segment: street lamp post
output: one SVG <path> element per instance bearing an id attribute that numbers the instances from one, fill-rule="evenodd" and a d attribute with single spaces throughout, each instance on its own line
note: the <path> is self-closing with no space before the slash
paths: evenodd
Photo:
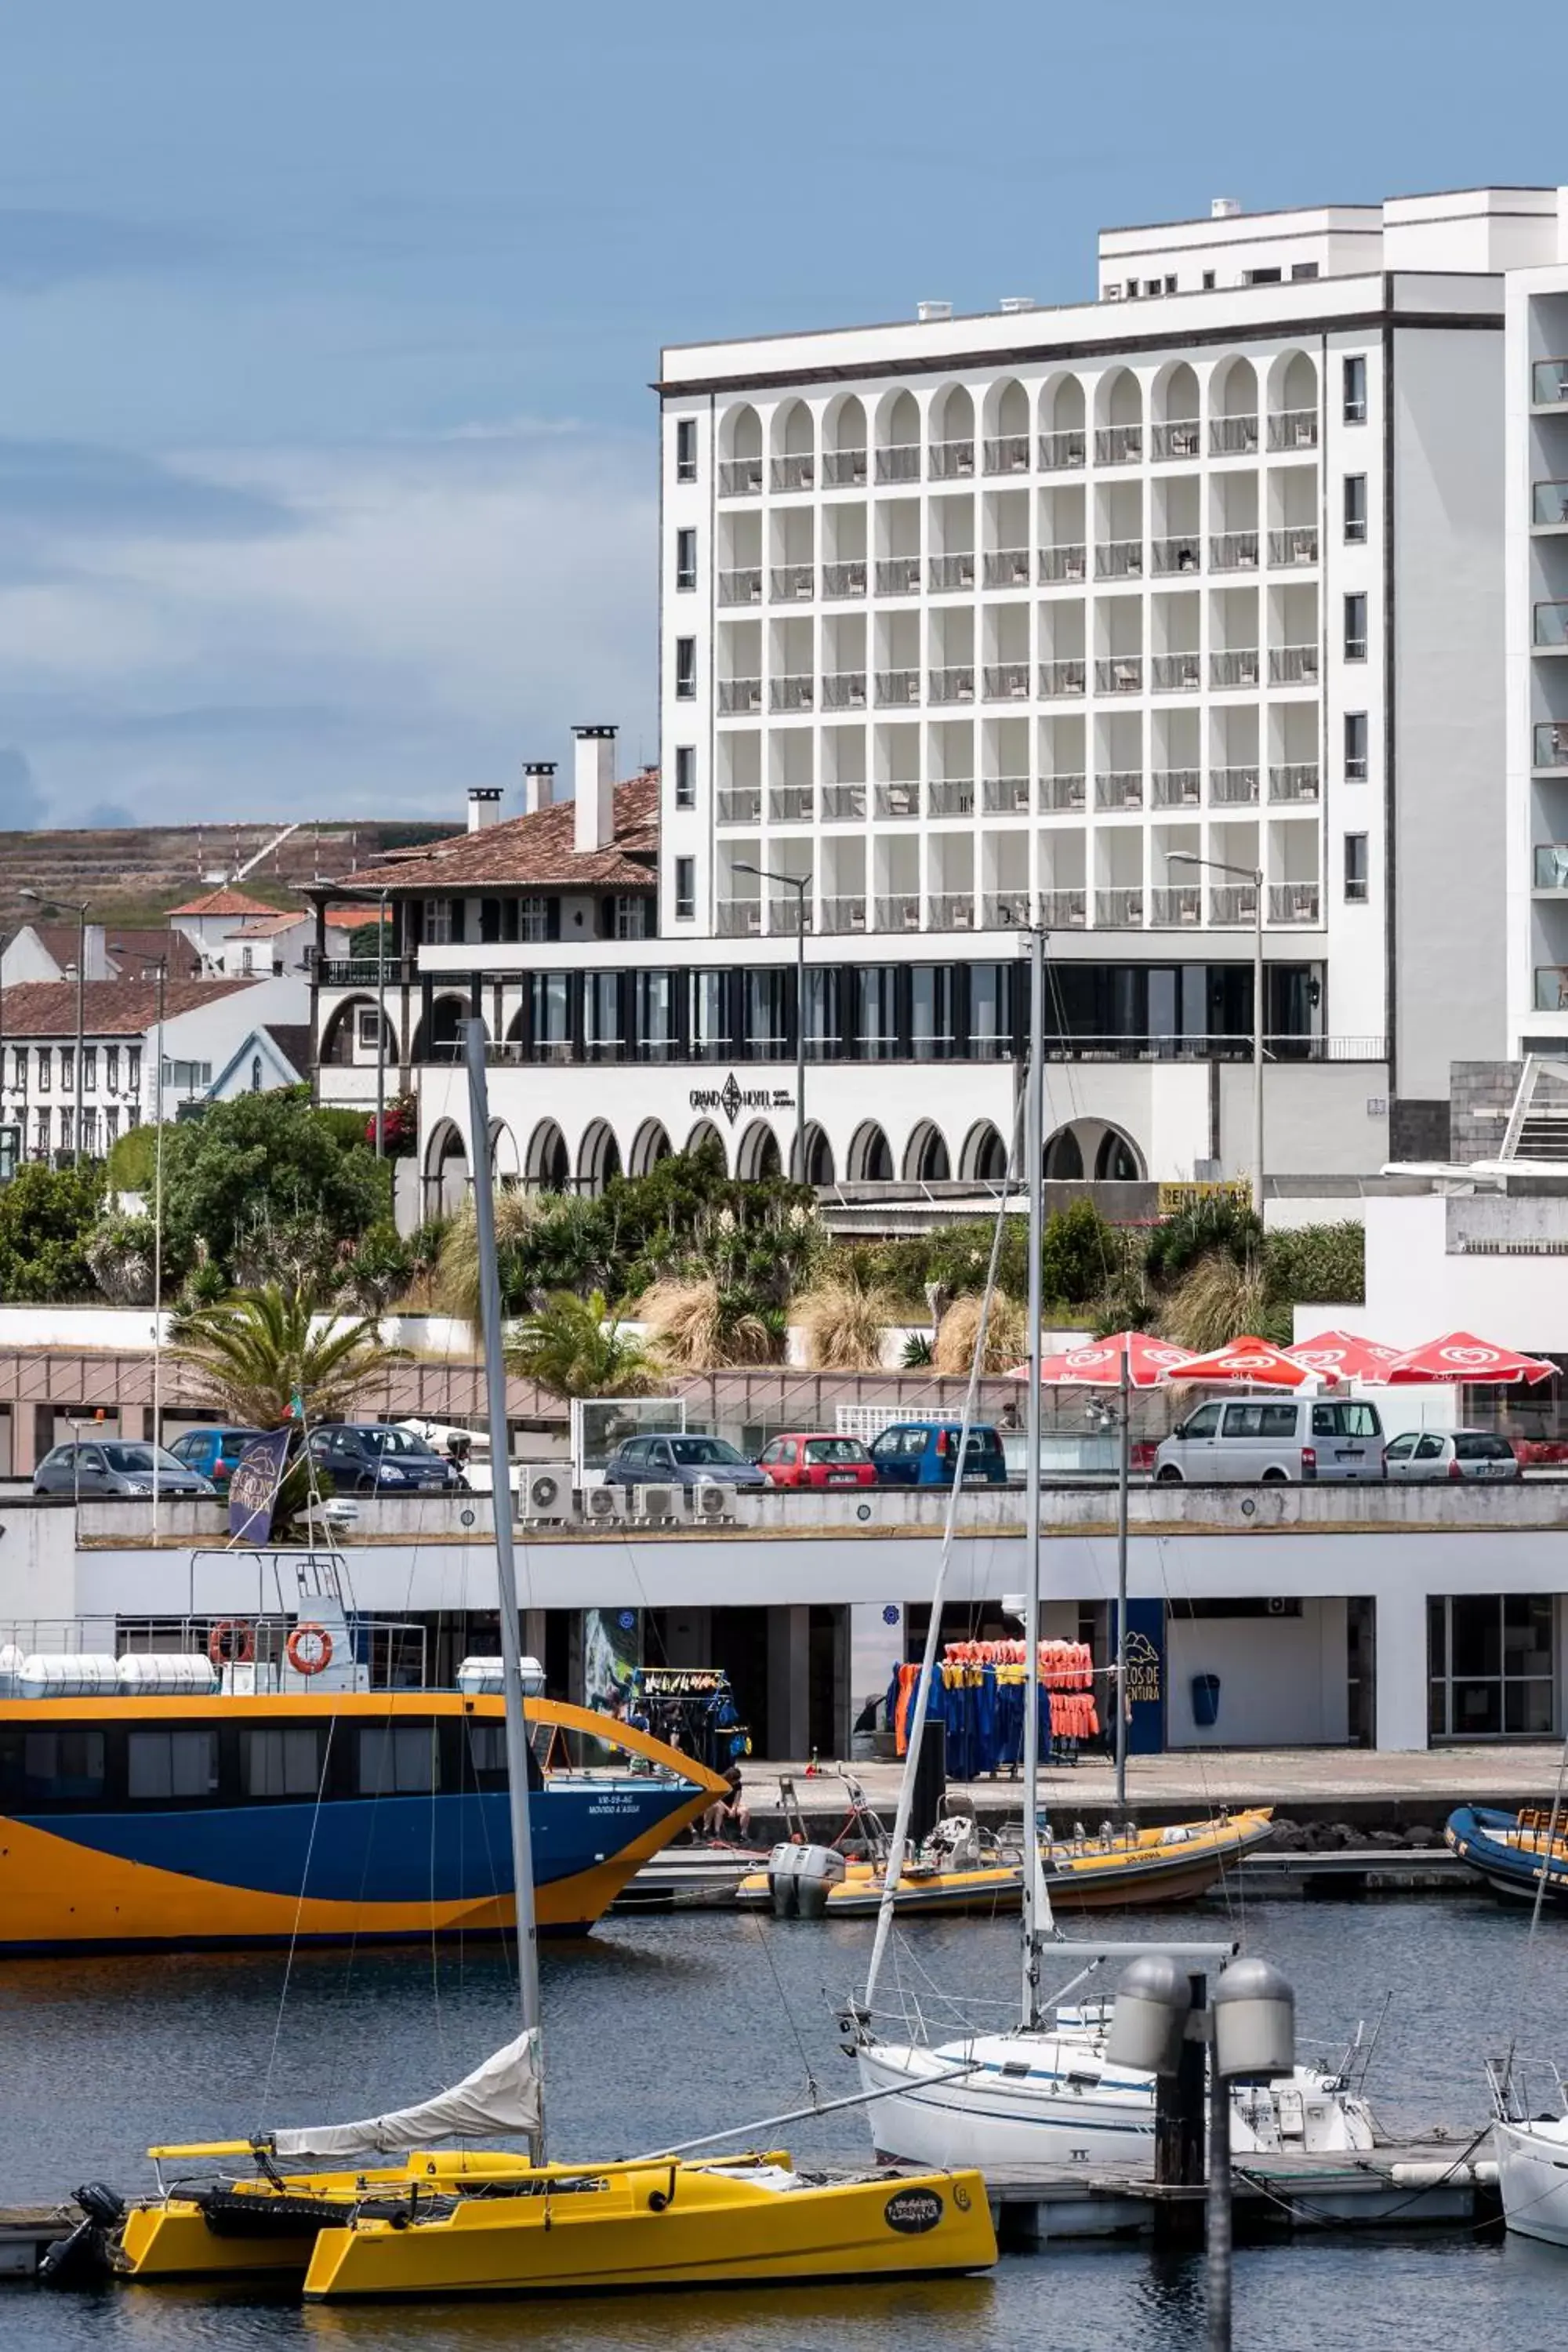
<path id="1" fill-rule="evenodd" d="M 83 1062 L 85 1003 L 84 1000 L 88 902 L 61 901 L 57 901 L 77 914 L 79 936 L 77 964 L 75 1063 L 74 1067 L 73 1165 L 79 1167 L 82 1155 Z M 23 887 L 16 894 L 21 899 L 35 904 L 42 904 L 40 894 L 32 888 Z"/>
<path id="2" fill-rule="evenodd" d="M 1253 883 L 1255 893 L 1253 979 L 1253 1153 L 1252 1192 L 1254 1211 L 1261 1225 L 1264 1215 L 1264 1046 L 1265 1026 L 1263 940 L 1264 871 L 1260 868 L 1247 868 L 1234 863 L 1184 851 L 1172 850 L 1167 861 L 1229 874 Z"/>
<path id="3" fill-rule="evenodd" d="M 806 1014 L 805 955 L 806 897 L 813 885 L 813 875 L 795 876 L 737 862 L 731 870 L 794 888 L 797 898 L 796 941 L 796 1090 L 795 1141 L 790 1170 L 795 1181 L 803 1184 L 808 1181 L 805 1115 L 805 1034 Z"/>
<path id="4" fill-rule="evenodd" d="M 154 1167 L 153 1341 L 152 1428 L 153 1463 L 153 1539 L 155 1546 L 159 1539 L 161 1418 L 163 1126 L 162 1116 L 162 1081 L 168 956 L 142 959 L 143 978 L 151 971 L 156 977 L 156 1053 Z M 126 952 L 117 942 L 116 952 Z"/>
<path id="5" fill-rule="evenodd" d="M 377 893 L 378 915 L 377 980 L 377 1040 L 375 1157 L 379 1162 L 384 1156 L 386 1027 L 385 1017 L 385 928 L 388 890 L 384 885 Z"/>

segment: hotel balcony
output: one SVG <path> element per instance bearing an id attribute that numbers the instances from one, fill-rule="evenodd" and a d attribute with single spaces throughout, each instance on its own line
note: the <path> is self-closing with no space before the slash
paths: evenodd
<path id="1" fill-rule="evenodd" d="M 864 822 L 867 814 L 868 787 L 864 782 L 826 783 L 821 787 L 822 812 L 825 822 Z"/>
<path id="2" fill-rule="evenodd" d="M 972 550 L 930 556 L 928 560 L 928 585 L 931 591 L 947 592 L 973 590 L 976 584 L 977 569 L 976 557 Z"/>
<path id="3" fill-rule="evenodd" d="M 1537 603 L 1533 609 L 1532 642 L 1535 650 L 1558 654 L 1568 652 L 1568 600 Z"/>
<path id="4" fill-rule="evenodd" d="M 825 897 L 821 902 L 821 928 L 824 932 L 839 934 L 866 929 L 867 900 L 864 894 L 846 896 Z"/>
<path id="5" fill-rule="evenodd" d="M 763 458 L 759 457 L 719 461 L 718 488 L 721 498 L 761 496 L 763 485 Z"/>
<path id="6" fill-rule="evenodd" d="M 1042 433 L 1039 437 L 1039 463 L 1042 470 L 1056 471 L 1081 468 L 1086 465 L 1087 444 L 1085 431 L 1081 428 Z"/>
<path id="7" fill-rule="evenodd" d="M 1097 889 L 1095 893 L 1095 927 L 1115 929 L 1142 928 L 1144 921 L 1145 895 L 1142 887 L 1121 886 Z"/>
<path id="8" fill-rule="evenodd" d="M 1152 543 L 1152 568 L 1156 576 L 1196 573 L 1201 566 L 1201 539 L 1194 534 L 1155 539 Z"/>
<path id="9" fill-rule="evenodd" d="M 1096 461 L 1101 465 L 1129 464 L 1141 462 L 1143 447 L 1143 433 L 1141 424 L 1097 427 L 1095 434 Z"/>
<path id="10" fill-rule="evenodd" d="M 983 670 L 984 697 L 987 700 L 1028 699 L 1030 687 L 1029 666 L 1026 661 L 985 665 Z"/>
<path id="11" fill-rule="evenodd" d="M 1209 772 L 1209 793 L 1211 804 L 1218 806 L 1255 805 L 1259 797 L 1259 772 L 1258 767 L 1242 765 L 1211 769 Z"/>
<path id="12" fill-rule="evenodd" d="M 1269 679 L 1271 683 L 1282 685 L 1317 685 L 1320 672 L 1320 650 L 1317 645 L 1270 646 L 1268 656 Z"/>
<path id="13" fill-rule="evenodd" d="M 1533 1009 L 1538 1012 L 1568 1012 L 1568 967 L 1547 966 L 1535 968 Z"/>
<path id="14" fill-rule="evenodd" d="M 1554 770 L 1568 768 L 1568 720 L 1559 721 L 1545 720 L 1535 723 L 1533 733 L 1533 764 L 1535 768 Z"/>
<path id="15" fill-rule="evenodd" d="M 761 823 L 763 798 L 761 786 L 719 788 L 716 796 L 716 816 L 719 825 L 755 826 Z"/>
<path id="16" fill-rule="evenodd" d="M 1032 584 L 1032 564 L 1029 549 L 992 550 L 984 557 L 984 585 L 989 589 L 1026 588 Z"/>
<path id="17" fill-rule="evenodd" d="M 1547 843 L 1535 845 L 1532 855 L 1532 886 L 1535 892 L 1561 895 L 1568 892 L 1568 843 Z"/>
<path id="18" fill-rule="evenodd" d="M 921 905 L 918 894 L 895 894 L 875 899 L 875 914 L 876 929 L 879 931 L 920 929 Z"/>
<path id="19" fill-rule="evenodd" d="M 919 481 L 921 478 L 921 448 L 917 443 L 879 447 L 875 454 L 875 478 L 879 484 Z"/>
<path id="20" fill-rule="evenodd" d="M 929 698 L 934 704 L 970 703 L 974 699 L 975 678 L 974 667 L 971 665 L 952 665 L 932 668 L 928 674 Z"/>
<path id="21" fill-rule="evenodd" d="M 1141 808 L 1143 803 L 1143 782 L 1142 771 L 1115 771 L 1098 773 L 1095 780 L 1095 806 L 1100 811 L 1118 811 Z"/>
<path id="22" fill-rule="evenodd" d="M 1317 525 L 1293 525 L 1268 531 L 1268 562 L 1272 567 L 1291 567 L 1316 564 L 1319 560 L 1319 532 Z"/>
<path id="23" fill-rule="evenodd" d="M 915 779 L 879 782 L 874 788 L 874 813 L 879 820 L 908 820 L 919 818 L 920 786 Z"/>
<path id="24" fill-rule="evenodd" d="M 1202 793 L 1201 772 L 1195 767 L 1153 771 L 1152 778 L 1152 805 L 1157 808 L 1200 805 Z"/>
<path id="25" fill-rule="evenodd" d="M 1097 579 L 1142 576 L 1143 568 L 1143 550 L 1142 540 L 1126 540 L 1098 543 L 1095 551 Z"/>
<path id="26" fill-rule="evenodd" d="M 1102 694 L 1140 693 L 1142 689 L 1143 664 L 1141 655 L 1122 654 L 1098 658 L 1095 663 L 1096 690 Z"/>
<path id="27" fill-rule="evenodd" d="M 1152 665 L 1152 685 L 1156 691 L 1190 691 L 1201 689 L 1202 669 L 1201 656 L 1196 649 L 1153 656 Z"/>
<path id="28" fill-rule="evenodd" d="M 767 902 L 767 928 L 770 935 L 795 937 L 803 928 L 809 936 L 814 927 L 809 894 L 789 890 L 770 894 Z"/>
<path id="29" fill-rule="evenodd" d="M 824 564 L 822 593 L 825 601 L 866 597 L 868 586 L 868 564 L 864 559 Z"/>
<path id="30" fill-rule="evenodd" d="M 1156 462 L 1197 458 L 1201 456 L 1202 442 L 1201 423 L 1196 417 L 1157 424 L 1152 429 L 1152 456 Z"/>
<path id="31" fill-rule="evenodd" d="M 1319 422 L 1317 410 L 1310 408 L 1295 408 L 1270 413 L 1268 421 L 1268 446 L 1270 451 L 1287 451 L 1317 448 L 1319 441 Z"/>
<path id="32" fill-rule="evenodd" d="M 769 709 L 776 713 L 811 711 L 815 701 L 815 679 L 811 674 L 787 674 L 769 679 Z"/>
<path id="33" fill-rule="evenodd" d="M 1255 884 L 1212 887 L 1209 891 L 1209 923 L 1215 928 L 1232 928 L 1255 923 L 1258 910 L 1258 892 Z"/>
<path id="34" fill-rule="evenodd" d="M 929 928 L 937 930 L 971 930 L 974 928 L 975 900 L 973 893 L 947 893 L 930 897 L 927 901 L 927 923 Z"/>
<path id="35" fill-rule="evenodd" d="M 1296 804 L 1319 802 L 1320 794 L 1320 771 L 1318 763 L 1314 762 L 1291 762 L 1270 766 L 1268 772 L 1268 795 L 1271 804 Z"/>
<path id="36" fill-rule="evenodd" d="M 867 707 L 867 674 L 863 671 L 845 671 L 825 674 L 822 682 L 822 707 L 824 710 L 863 709 Z"/>
<path id="37" fill-rule="evenodd" d="M 926 807 L 928 816 L 969 816 L 973 814 L 975 803 L 975 786 L 973 779 L 944 778 L 929 780 L 926 790 Z"/>
<path id="38" fill-rule="evenodd" d="M 1568 402 L 1568 359 L 1555 358 L 1537 361 L 1533 363 L 1531 373 L 1531 402 L 1536 407 L 1554 407 Z"/>
<path id="39" fill-rule="evenodd" d="M 1212 535 L 1210 539 L 1210 567 L 1215 571 L 1257 570 L 1259 559 L 1259 534 L 1255 529 Z"/>
<path id="40" fill-rule="evenodd" d="M 1041 697 L 1047 698 L 1084 696 L 1087 687 L 1087 663 L 1082 657 L 1045 661 L 1039 665 L 1038 690 Z"/>
<path id="41" fill-rule="evenodd" d="M 718 603 L 721 607 L 761 603 L 763 577 L 760 566 L 720 571 L 717 577 Z"/>
<path id="42" fill-rule="evenodd" d="M 810 824 L 815 816 L 816 794 L 811 785 L 771 786 L 768 796 L 769 818 L 773 824 Z"/>
<path id="43" fill-rule="evenodd" d="M 771 567 L 769 577 L 769 596 L 773 601 L 811 601 L 815 594 L 816 576 L 814 564 L 805 563 Z"/>
<path id="44" fill-rule="evenodd" d="M 346 959 L 323 959 L 313 967 L 316 982 L 321 989 L 375 987 L 382 979 L 388 987 L 416 982 L 420 977 L 418 955 L 401 956 L 389 952 L 381 960 L 374 952 Z M 107 1089 L 111 1095 L 118 1090 L 111 1084 Z"/>
<path id="45" fill-rule="evenodd" d="M 921 698 L 921 672 L 918 667 L 886 670 L 876 673 L 876 700 L 878 707 L 918 705 Z"/>
<path id="46" fill-rule="evenodd" d="M 824 486 L 829 488 L 864 488 L 868 479 L 868 451 L 863 447 L 825 452 L 823 461 Z"/>
<path id="47" fill-rule="evenodd" d="M 763 902 L 759 898 L 720 899 L 716 907 L 716 929 L 720 937 L 761 936 L 763 929 Z"/>
<path id="48" fill-rule="evenodd" d="M 1261 663 L 1258 649 L 1252 647 L 1212 651 L 1210 656 L 1210 681 L 1214 688 L 1258 687 L 1261 677 Z"/>
<path id="49" fill-rule="evenodd" d="M 756 677 L 737 677 L 718 680 L 717 691 L 719 714 L 731 716 L 760 713 L 763 707 L 762 680 Z"/>
<path id="50" fill-rule="evenodd" d="M 1031 789 L 1029 778 L 1026 775 L 987 777 L 983 780 L 983 808 L 986 814 L 1027 815 L 1031 808 Z"/>
<path id="51" fill-rule="evenodd" d="M 1082 583 L 1087 579 L 1087 549 L 1083 543 L 1059 543 L 1052 546 L 1041 548 L 1038 552 L 1038 573 L 1041 583 Z"/>
<path id="52" fill-rule="evenodd" d="M 1088 892 L 1081 887 L 1046 889 L 1040 895 L 1040 920 L 1047 928 L 1066 929 L 1084 929 L 1087 923 Z"/>
<path id="53" fill-rule="evenodd" d="M 1028 925 L 1030 919 L 1030 898 L 1027 890 L 1011 890 L 984 895 L 981 902 L 981 927 L 987 930 Z"/>
<path id="54" fill-rule="evenodd" d="M 1568 480 L 1542 480 L 1532 484 L 1531 521 L 1533 529 L 1548 531 L 1568 530 Z"/>
<path id="55" fill-rule="evenodd" d="M 787 454 L 773 457 L 770 467 L 770 484 L 773 491 L 781 493 L 810 491 L 815 486 L 815 458 L 809 454 Z"/>
<path id="56" fill-rule="evenodd" d="M 1030 468 L 1030 441 L 1027 433 L 986 439 L 984 444 L 984 464 L 985 474 L 992 475 L 1027 472 Z"/>
<path id="57" fill-rule="evenodd" d="M 1042 776 L 1039 780 L 1039 807 L 1042 814 L 1058 814 L 1085 811 L 1087 804 L 1087 779 L 1083 772 L 1064 772 Z"/>
<path id="58" fill-rule="evenodd" d="M 921 584 L 921 565 L 919 557 L 898 557 L 877 560 L 875 567 L 876 590 L 879 595 L 918 593 Z"/>
<path id="59" fill-rule="evenodd" d="M 1215 457 L 1229 457 L 1257 454 L 1259 445 L 1258 416 L 1255 413 L 1210 419 L 1210 453 Z"/>
<path id="60" fill-rule="evenodd" d="M 1196 885 L 1154 888 L 1152 894 L 1152 922 L 1157 929 L 1196 924 L 1201 922 L 1201 887 Z"/>
<path id="61" fill-rule="evenodd" d="M 1272 922 L 1307 924 L 1316 923 L 1320 919 L 1320 887 L 1316 882 L 1289 882 L 1270 886 L 1268 892 L 1268 917 Z"/>
<path id="62" fill-rule="evenodd" d="M 972 478 L 974 472 L 974 444 L 973 439 L 955 439 L 931 444 L 929 454 L 929 478 L 932 479 L 948 479 Z"/>

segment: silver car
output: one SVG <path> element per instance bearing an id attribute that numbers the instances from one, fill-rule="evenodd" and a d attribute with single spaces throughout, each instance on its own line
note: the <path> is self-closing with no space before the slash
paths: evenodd
<path id="1" fill-rule="evenodd" d="M 1384 1453 L 1388 1477 L 1413 1480 L 1482 1481 L 1491 1483 L 1519 1480 L 1522 1472 L 1511 1444 L 1496 1433 L 1472 1430 L 1405 1432 L 1389 1441 Z"/>
<path id="2" fill-rule="evenodd" d="M 108 1438 L 57 1445 L 37 1467 L 33 1479 L 34 1494 L 80 1496 L 152 1496 L 156 1465 L 156 1489 L 161 1497 L 212 1497 L 217 1492 L 212 1482 L 162 1447 L 148 1443 Z"/>
<path id="3" fill-rule="evenodd" d="M 1202 1403 L 1171 1432 L 1156 1450 L 1153 1474 L 1156 1483 L 1304 1483 L 1381 1479 L 1384 1474 L 1384 1430 L 1375 1406 L 1364 1399 L 1310 1398 L 1298 1394 L 1283 1397 L 1251 1396 Z"/>

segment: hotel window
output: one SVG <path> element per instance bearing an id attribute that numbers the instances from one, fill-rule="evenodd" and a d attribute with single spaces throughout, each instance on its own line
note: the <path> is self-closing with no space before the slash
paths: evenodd
<path id="1" fill-rule="evenodd" d="M 805 974 L 806 1003 L 805 1042 L 808 1057 L 818 1061 L 837 1059 L 841 1050 L 841 974 L 837 967 L 807 967 Z"/>
<path id="2" fill-rule="evenodd" d="M 693 482 L 697 479 L 697 421 L 693 418 L 683 418 L 676 422 L 676 481 L 685 483 Z"/>
<path id="3" fill-rule="evenodd" d="M 563 972 L 536 972 L 529 975 L 530 1024 L 534 1060 L 563 1063 L 571 1057 L 570 977 Z"/>
<path id="4" fill-rule="evenodd" d="M 917 967 L 911 971 L 911 1052 L 917 1061 L 951 1058 L 955 1049 L 955 1026 L 953 1014 L 954 972 L 951 966 Z"/>
<path id="5" fill-rule="evenodd" d="M 1344 774 L 1347 782 L 1367 782 L 1369 755 L 1368 716 L 1363 710 L 1344 713 L 1343 725 Z"/>
<path id="6" fill-rule="evenodd" d="M 52 1081 L 53 1053 L 51 1048 L 46 1046 L 37 1048 L 37 1084 L 39 1092 L 50 1091 Z"/>
<path id="7" fill-rule="evenodd" d="M 854 1009 L 853 1054 L 859 1060 L 884 1060 L 896 1058 L 900 1051 L 897 1007 L 899 972 L 896 967 L 862 966 L 851 970 L 850 982 Z"/>
<path id="8" fill-rule="evenodd" d="M 94 1107 L 84 1107 L 81 1118 L 81 1146 L 83 1152 L 91 1155 L 97 1151 L 97 1112 Z"/>
<path id="9" fill-rule="evenodd" d="M 139 1092 L 141 1081 L 142 1050 L 138 1045 L 127 1049 L 127 1087 L 132 1093 Z"/>
<path id="10" fill-rule="evenodd" d="M 111 1148 L 118 1139 L 120 1116 L 118 1107 L 111 1106 L 107 1108 L 104 1114 L 105 1130 L 105 1150 Z"/>
<path id="11" fill-rule="evenodd" d="M 675 916 L 677 920 L 694 920 L 696 912 L 695 859 L 689 856 L 676 858 L 674 862 L 674 883 Z"/>
<path id="12" fill-rule="evenodd" d="M 1290 274 L 1292 280 L 1304 280 L 1316 279 L 1320 275 L 1320 265 L 1316 261 L 1292 264 Z"/>
<path id="13" fill-rule="evenodd" d="M 19 1046 L 13 1049 L 13 1087 L 26 1093 L 27 1083 L 27 1048 Z"/>
<path id="14" fill-rule="evenodd" d="M 790 1050 L 787 1013 L 788 980 L 785 967 L 773 966 L 748 971 L 743 978 L 744 1031 L 743 1051 L 748 1058 L 759 1060 L 784 1059 Z"/>
<path id="15" fill-rule="evenodd" d="M 731 1053 L 730 974 L 724 971 L 697 971 L 689 974 L 689 1030 L 692 1059 L 702 1061 L 727 1060 Z"/>
<path id="16" fill-rule="evenodd" d="M 75 1048 L 63 1046 L 59 1050 L 59 1076 L 62 1092 L 75 1090 Z"/>
<path id="17" fill-rule="evenodd" d="M 1343 895 L 1347 903 L 1366 903 L 1369 894 L 1368 873 L 1368 835 L 1364 833 L 1347 833 L 1343 838 Z"/>
<path id="18" fill-rule="evenodd" d="M 696 804 L 695 746 L 684 745 L 675 748 L 675 767 L 674 804 L 677 809 L 693 809 Z"/>
<path id="19" fill-rule="evenodd" d="M 105 1047 L 105 1081 L 107 1092 L 118 1092 L 120 1082 L 120 1047 L 112 1045 Z"/>
<path id="20" fill-rule="evenodd" d="M 35 1152 L 38 1157 L 47 1158 L 49 1148 L 50 1113 L 47 1108 L 40 1108 L 35 1113 Z"/>
<path id="21" fill-rule="evenodd" d="M 633 975 L 634 1030 L 637 1057 L 647 1061 L 665 1061 L 674 1058 L 676 1041 L 672 974 L 668 971 L 643 971 Z"/>
<path id="22" fill-rule="evenodd" d="M 1342 419 L 1348 425 L 1362 425 L 1367 421 L 1367 391 L 1366 362 L 1364 355 L 1352 354 L 1344 356 L 1342 363 Z"/>
<path id="23" fill-rule="evenodd" d="M 695 591 L 697 584 L 697 534 L 694 528 L 683 527 L 676 532 L 676 588 L 680 592 Z"/>
<path id="24" fill-rule="evenodd" d="M 619 973 L 586 973 L 583 985 L 584 1056 L 591 1062 L 618 1061 L 622 1058 L 621 981 Z"/>
<path id="25" fill-rule="evenodd" d="M 648 936 L 647 922 L 647 903 L 642 898 L 623 894 L 616 896 L 614 901 L 614 937 L 618 940 L 640 940 Z"/>
<path id="26" fill-rule="evenodd" d="M 1367 478 L 1363 473 L 1344 476 L 1343 484 L 1343 536 L 1347 544 L 1365 543 L 1367 537 Z"/>
<path id="27" fill-rule="evenodd" d="M 140 1108 L 134 1101 L 126 1108 L 126 1128 L 128 1132 L 137 1129 L 141 1122 L 141 1114 Z"/>
<path id="28" fill-rule="evenodd" d="M 1016 967 L 1008 964 L 986 963 L 970 967 L 970 1055 L 973 1059 L 997 1060 L 1011 1058 L 1013 1051 L 1013 992 Z"/>
<path id="29" fill-rule="evenodd" d="M 1345 595 L 1343 602 L 1343 651 L 1346 661 L 1365 661 L 1368 656 L 1368 600 L 1365 593 L 1360 592 Z"/>
<path id="30" fill-rule="evenodd" d="M 676 698 L 682 699 L 696 699 L 696 641 L 694 637 L 684 636 L 676 639 Z"/>
<path id="31" fill-rule="evenodd" d="M 94 1092 L 97 1088 L 97 1048 L 92 1045 L 84 1045 L 82 1052 L 82 1085 L 84 1092 Z"/>
<path id="32" fill-rule="evenodd" d="M 424 920 L 424 938 L 426 944 L 449 944 L 453 938 L 452 917 L 452 902 L 445 899 L 433 899 L 426 902 Z"/>
<path id="33" fill-rule="evenodd" d="M 1216 284 L 1216 272 L 1213 269 L 1207 269 L 1202 272 L 1201 284 L 1203 290 L 1213 290 Z"/>
<path id="34" fill-rule="evenodd" d="M 59 1149 L 63 1151 L 68 1152 L 74 1150 L 74 1119 L 72 1107 L 61 1106 L 58 1115 Z"/>

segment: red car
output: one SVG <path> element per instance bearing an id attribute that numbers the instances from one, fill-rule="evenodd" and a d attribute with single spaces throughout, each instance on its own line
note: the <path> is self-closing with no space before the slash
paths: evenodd
<path id="1" fill-rule="evenodd" d="M 773 1486 L 783 1487 L 873 1486 L 879 1483 L 876 1467 L 863 1442 L 852 1437 L 826 1433 L 795 1433 L 774 1438 L 757 1457 L 758 1465 Z"/>

